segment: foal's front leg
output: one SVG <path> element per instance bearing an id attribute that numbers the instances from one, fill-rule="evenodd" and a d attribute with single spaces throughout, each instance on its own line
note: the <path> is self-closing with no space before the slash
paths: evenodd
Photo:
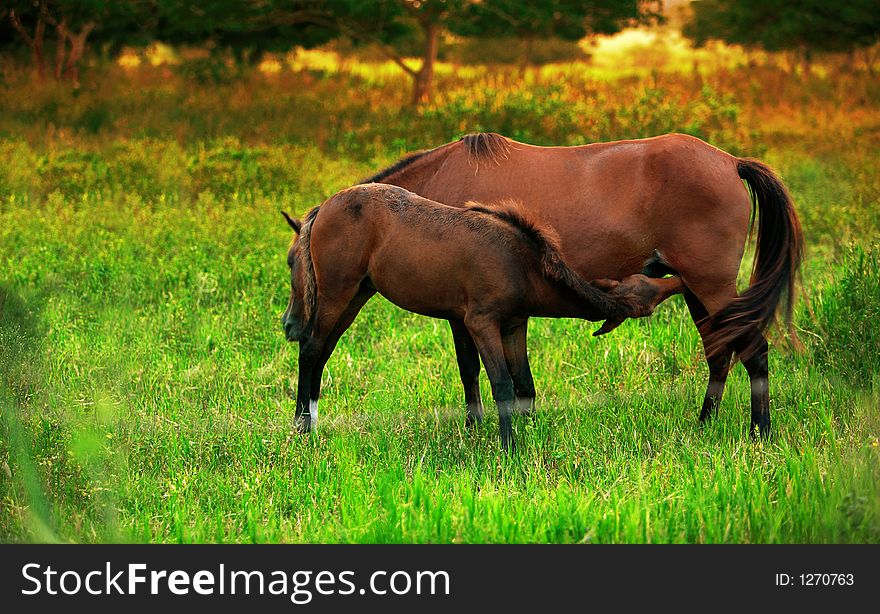
<path id="1" fill-rule="evenodd" d="M 461 320 L 449 320 L 452 332 L 461 381 L 464 388 L 465 398 L 467 407 L 466 414 L 466 425 L 470 427 L 483 421 L 483 407 L 480 392 L 479 380 L 480 366 L 480 359 L 477 347 L 467 328 Z"/>
<path id="2" fill-rule="evenodd" d="M 307 433 L 311 430 L 311 392 L 313 376 L 318 364 L 324 344 L 317 338 L 311 335 L 300 341 L 298 373 L 298 384 L 295 414 L 295 424 L 300 432 Z"/>
<path id="3" fill-rule="evenodd" d="M 498 410 L 502 448 L 506 451 L 515 451 L 515 444 L 512 427 L 512 414 L 515 402 L 515 394 L 513 382 L 506 363 L 498 322 L 473 321 L 465 323 L 474 341 L 485 366 L 491 385 L 493 394 Z"/>
<path id="4" fill-rule="evenodd" d="M 318 401 L 320 396 L 322 375 L 324 368 L 342 335 L 351 325 L 361 309 L 370 298 L 377 292 L 368 286 L 362 285 L 359 291 L 339 316 L 326 338 L 321 345 L 321 350 L 318 358 L 313 366 L 309 389 L 309 408 L 311 428 L 317 428 Z"/>

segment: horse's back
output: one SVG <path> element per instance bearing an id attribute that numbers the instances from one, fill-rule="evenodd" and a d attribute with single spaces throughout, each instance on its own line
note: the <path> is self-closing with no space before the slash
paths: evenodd
<path id="1" fill-rule="evenodd" d="M 463 206 L 467 200 L 490 202 L 511 198 L 517 199 L 560 234 L 563 252 L 577 271 L 586 278 L 610 277 L 619 278 L 639 271 L 655 250 L 678 242 L 698 224 L 728 228 L 731 241 L 744 241 L 751 204 L 736 172 L 736 158 L 696 138 L 686 135 L 674 134 L 650 138 L 567 147 L 545 147 L 523 144 L 507 139 L 505 150 L 492 156 L 476 156 L 464 146 L 454 148 L 420 193 L 424 196 L 454 206 Z"/>

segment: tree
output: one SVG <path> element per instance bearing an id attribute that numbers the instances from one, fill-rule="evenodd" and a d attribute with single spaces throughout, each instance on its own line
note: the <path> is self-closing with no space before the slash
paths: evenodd
<path id="1" fill-rule="evenodd" d="M 110 0 L 11 0 L 8 9 L 8 17 L 13 27 L 25 44 L 31 49 L 33 61 L 39 78 L 46 78 L 46 62 L 44 47 L 47 28 L 54 33 L 55 60 L 54 75 L 57 80 L 68 80 L 77 87 L 79 83 L 79 67 L 90 37 L 96 32 L 101 36 L 115 38 L 135 32 L 146 5 L 145 1 L 133 0 L 117 2 Z"/>
<path id="2" fill-rule="evenodd" d="M 535 40 L 553 38 L 571 41 L 577 41 L 591 34 L 612 34 L 618 32 L 622 27 L 662 19 L 660 0 L 646 1 L 595 0 L 588 2 L 581 0 L 550 0 L 538 3 L 530 3 L 517 0 L 494 0 L 487 2 L 475 2 L 468 6 L 468 18 L 452 24 L 451 29 L 455 34 L 477 37 L 487 36 L 512 37 L 524 42 L 523 66 L 527 62 L 530 49 Z"/>
<path id="3" fill-rule="evenodd" d="M 329 3 L 318 0 L 218 0 L 202 3 L 183 2 L 179 0 L 152 0 L 154 10 L 152 32 L 156 38 L 170 44 L 201 44 L 210 42 L 219 47 L 233 50 L 240 57 L 251 56 L 258 52 L 287 50 L 296 45 L 311 47 L 325 43 L 340 34 L 330 21 Z"/>
<path id="4" fill-rule="evenodd" d="M 852 0 L 838 5 L 821 0 L 699 0 L 692 3 L 694 18 L 684 27 L 684 34 L 700 45 L 712 39 L 750 47 L 759 47 L 769 51 L 796 51 L 806 63 L 814 52 L 848 52 L 873 46 L 880 42 L 880 14 L 875 0 Z"/>
<path id="5" fill-rule="evenodd" d="M 360 44 L 373 44 L 413 80 L 413 104 L 419 104 L 430 99 L 441 36 L 447 32 L 470 37 L 501 35 L 537 38 L 555 36 L 576 40 L 590 33 L 609 33 L 618 31 L 621 27 L 656 17 L 660 6 L 660 0 L 551 0 L 533 3 L 509 0 L 221 0 L 196 6 L 175 0 L 153 0 L 157 3 L 159 18 L 156 36 L 168 42 L 196 42 L 209 39 L 236 48 L 247 46 L 257 51 L 275 45 L 289 47 L 294 44 L 309 46 L 342 36 Z M 415 68 L 405 61 L 402 48 L 414 42 L 419 46 L 420 64 Z"/>
<path id="6" fill-rule="evenodd" d="M 445 32 L 471 37 L 490 36 L 515 36 L 534 39 L 556 36 L 569 40 L 577 40 L 590 33 L 613 33 L 625 26 L 659 17 L 660 0 L 552 0 L 531 3 L 514 0 L 396 0 L 346 1 L 336 2 L 333 18 L 342 32 L 353 38 L 374 42 L 413 79 L 413 104 L 419 104 L 430 99 L 440 36 Z M 414 30 L 420 35 L 422 48 L 420 68 L 415 69 L 406 64 L 393 43 L 403 35 Z"/>
<path id="7" fill-rule="evenodd" d="M 31 1 L 11 1 L 9 6 L 5 9 L 3 17 L 8 17 L 9 21 L 16 32 L 31 51 L 32 60 L 39 79 L 44 81 L 46 72 L 44 51 L 45 35 L 47 21 L 40 6 Z"/>

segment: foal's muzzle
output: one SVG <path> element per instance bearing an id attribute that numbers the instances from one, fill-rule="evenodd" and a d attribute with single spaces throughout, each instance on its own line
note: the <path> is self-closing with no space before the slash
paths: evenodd
<path id="1" fill-rule="evenodd" d="M 301 334 L 301 329 L 294 320 L 287 317 L 285 313 L 281 318 L 282 327 L 288 341 L 293 342 L 298 340 Z"/>

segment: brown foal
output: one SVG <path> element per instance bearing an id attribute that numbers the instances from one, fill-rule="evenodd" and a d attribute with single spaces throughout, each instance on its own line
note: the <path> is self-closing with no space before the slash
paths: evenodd
<path id="1" fill-rule="evenodd" d="M 474 348 L 486 368 L 499 415 L 502 448 L 514 447 L 511 417 L 517 398 L 534 399 L 534 387 L 524 344 L 526 323 L 530 316 L 583 318 L 592 321 L 605 319 L 616 322 L 645 313 L 641 281 L 633 278 L 622 283 L 604 282 L 608 292 L 582 279 L 562 260 L 554 233 L 533 219 L 514 202 L 502 202 L 489 207 L 473 203 L 457 209 L 421 197 L 399 187 L 373 183 L 345 189 L 308 213 L 301 222 L 284 215 L 296 234 L 287 256 L 291 274 L 291 294 L 282 322 L 287 338 L 300 344 L 296 415 L 306 432 L 315 425 L 323 369 L 339 339 L 368 299 L 377 292 L 401 308 L 427 316 L 448 320 Z M 469 422 L 482 418 L 469 404 Z"/>

